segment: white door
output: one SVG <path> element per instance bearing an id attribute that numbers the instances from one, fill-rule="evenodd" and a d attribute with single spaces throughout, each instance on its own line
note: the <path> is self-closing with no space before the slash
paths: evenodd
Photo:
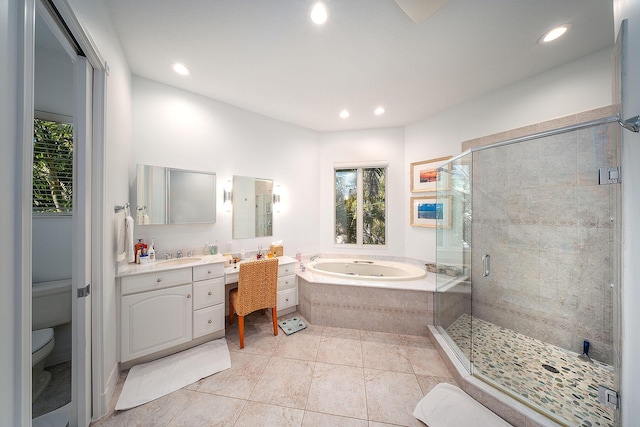
<path id="1" fill-rule="evenodd" d="M 91 279 L 91 178 L 92 152 L 92 107 L 93 69 L 85 57 L 77 56 L 74 80 L 75 90 L 74 140 L 73 223 L 72 262 L 74 297 L 72 324 L 73 328 L 72 387 L 72 401 L 70 419 L 70 426 L 88 426 L 91 419 L 91 296 L 89 292 Z"/>

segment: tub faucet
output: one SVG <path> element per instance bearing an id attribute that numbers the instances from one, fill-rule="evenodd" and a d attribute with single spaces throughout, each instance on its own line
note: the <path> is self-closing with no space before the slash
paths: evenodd
<path id="1" fill-rule="evenodd" d="M 314 261 L 315 260 L 320 257 L 319 255 L 315 255 L 310 258 L 310 262 Z"/>

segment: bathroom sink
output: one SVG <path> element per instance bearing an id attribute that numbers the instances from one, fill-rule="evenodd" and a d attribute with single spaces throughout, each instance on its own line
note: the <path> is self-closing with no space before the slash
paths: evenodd
<path id="1" fill-rule="evenodd" d="M 177 266 L 194 263 L 201 260 L 201 258 L 195 257 L 189 257 L 187 258 L 182 258 L 170 260 L 162 261 L 160 264 L 163 266 Z"/>

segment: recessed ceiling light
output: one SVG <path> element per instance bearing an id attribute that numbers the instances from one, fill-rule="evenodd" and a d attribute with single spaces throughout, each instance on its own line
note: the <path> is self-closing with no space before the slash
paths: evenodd
<path id="1" fill-rule="evenodd" d="M 320 25 L 324 24 L 327 20 L 328 16 L 328 10 L 326 6 L 321 2 L 316 2 L 312 8 L 310 15 L 311 19 L 315 24 Z"/>
<path id="2" fill-rule="evenodd" d="M 339 115 L 342 119 L 345 119 L 349 117 L 350 115 L 349 111 L 347 110 L 342 110 Z"/>
<path id="3" fill-rule="evenodd" d="M 185 76 L 190 74 L 190 70 L 184 65 L 180 63 L 174 63 L 172 66 L 173 70 L 177 73 Z"/>
<path id="4" fill-rule="evenodd" d="M 374 110 L 374 114 L 377 115 L 381 115 L 385 113 L 385 108 L 381 106 L 379 106 Z"/>
<path id="5" fill-rule="evenodd" d="M 539 39 L 539 43 L 543 44 L 544 43 L 548 43 L 552 41 L 557 39 L 562 36 L 568 31 L 572 24 L 564 24 L 554 28 L 547 32 Z"/>

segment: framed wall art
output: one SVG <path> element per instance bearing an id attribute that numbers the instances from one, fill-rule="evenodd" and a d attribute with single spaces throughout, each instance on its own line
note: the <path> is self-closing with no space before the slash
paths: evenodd
<path id="1" fill-rule="evenodd" d="M 439 158 L 411 163 L 410 168 L 410 192 L 435 192 L 438 185 L 441 190 L 450 190 L 451 180 L 449 174 L 445 173 L 438 174 L 436 170 L 453 157 L 451 156 L 448 156 Z M 438 180 L 440 180 L 440 184 L 438 184 Z"/>
<path id="2" fill-rule="evenodd" d="M 436 228 L 439 224 L 441 228 L 451 229 L 451 196 L 445 196 L 438 199 L 434 196 L 422 196 L 420 197 L 411 197 L 410 201 L 411 205 L 411 210 L 410 226 L 419 227 Z"/>

